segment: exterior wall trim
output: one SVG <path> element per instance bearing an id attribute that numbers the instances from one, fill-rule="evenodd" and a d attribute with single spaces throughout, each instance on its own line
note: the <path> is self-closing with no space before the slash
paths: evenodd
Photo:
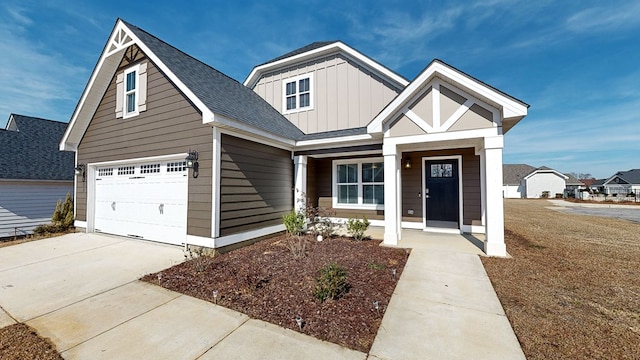
<path id="1" fill-rule="evenodd" d="M 283 231 L 285 230 L 285 226 L 281 224 L 249 231 L 220 237 L 214 239 L 214 247 L 217 248 L 226 246 L 241 242 L 268 235 Z"/>

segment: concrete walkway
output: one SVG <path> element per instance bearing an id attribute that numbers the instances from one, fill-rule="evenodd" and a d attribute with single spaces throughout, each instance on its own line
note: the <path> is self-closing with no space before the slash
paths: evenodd
<path id="1" fill-rule="evenodd" d="M 479 359 L 524 359 L 522 352 L 478 257 L 481 252 L 475 243 L 459 235 L 438 235 L 404 231 L 401 245 L 414 247 L 384 316 L 382 324 L 369 355 L 348 349 L 261 321 L 250 319 L 245 315 L 213 304 L 136 280 L 143 275 L 169 267 L 183 259 L 181 248 L 95 234 L 73 234 L 0 249 L 0 327 L 19 321 L 32 326 L 43 336 L 51 339 L 66 359 L 111 359 L 115 358 L 162 359 L 421 359 L 429 358 L 446 359 L 470 358 Z"/>
<path id="2" fill-rule="evenodd" d="M 468 239 L 460 235 L 446 234 L 432 234 L 404 229 L 400 246 L 410 245 L 413 249 L 389 304 L 370 353 L 369 359 L 525 359 L 522 350 L 479 258 L 482 253 L 478 247 L 481 239 Z"/>

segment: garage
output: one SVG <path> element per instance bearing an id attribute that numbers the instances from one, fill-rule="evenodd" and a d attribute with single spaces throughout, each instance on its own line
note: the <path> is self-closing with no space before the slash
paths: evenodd
<path id="1" fill-rule="evenodd" d="M 181 244 L 185 242 L 187 217 L 188 175 L 186 164 L 182 159 L 136 163 L 125 163 L 95 167 L 95 231 L 173 244 Z"/>

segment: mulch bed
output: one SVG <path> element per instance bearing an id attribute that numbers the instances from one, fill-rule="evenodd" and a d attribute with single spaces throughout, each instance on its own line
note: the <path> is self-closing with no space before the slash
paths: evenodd
<path id="1" fill-rule="evenodd" d="M 199 257 L 162 271 L 160 282 L 157 273 L 147 275 L 141 279 L 181 293 L 218 304 L 246 314 L 252 318 L 259 319 L 353 349 L 364 352 L 369 351 L 379 327 L 385 310 L 408 257 L 409 250 L 380 247 L 380 241 L 369 240 L 357 241 L 342 237 L 331 238 L 320 242 L 309 236 L 298 239 L 284 234 L 221 255 Z M 334 262 L 346 270 L 349 291 L 338 300 L 328 300 L 322 303 L 314 297 L 315 283 L 320 268 Z M 305 246 L 304 256 L 295 257 L 292 248 L 299 248 L 301 243 Z M 301 331 L 295 320 L 296 316 L 302 317 L 304 323 Z M 374 301 L 378 302 L 379 310 L 374 309 Z M 219 292 L 214 300 L 214 290 Z"/>
<path id="2" fill-rule="evenodd" d="M 0 359 L 29 359 L 52 360 L 62 360 L 63 358 L 58 354 L 54 345 L 46 339 L 39 336 L 35 330 L 24 324 L 17 323 L 0 329 Z"/>

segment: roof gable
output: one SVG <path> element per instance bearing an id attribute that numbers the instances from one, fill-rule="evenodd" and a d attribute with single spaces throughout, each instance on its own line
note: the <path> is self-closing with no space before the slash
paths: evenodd
<path id="1" fill-rule="evenodd" d="M 0 179 L 41 180 L 72 180 L 74 175 L 74 154 L 66 152 L 59 151 L 58 144 L 65 130 L 67 123 L 16 114 L 11 114 L 5 130 L 0 131 L 0 175 Z"/>
<path id="2" fill-rule="evenodd" d="M 304 134 L 255 93 L 235 80 L 183 52 L 141 29 L 122 20 L 118 19 L 76 108 L 61 142 L 60 149 L 75 151 L 102 97 L 108 86 L 126 49 L 135 43 L 149 58 L 194 105 L 202 113 L 203 123 L 211 123 L 223 126 L 247 128 L 257 134 L 264 133 L 283 142 L 292 142 Z"/>
<path id="3" fill-rule="evenodd" d="M 396 118 L 403 108 L 409 105 L 408 102 L 415 98 L 431 82 L 436 78 L 445 83 L 449 84 L 494 107 L 498 108 L 501 112 L 503 132 L 507 131 L 527 114 L 529 105 L 498 90 L 435 58 L 390 104 L 389 104 L 373 119 L 367 127 L 369 133 L 383 132 L 383 124 Z"/>
<path id="4" fill-rule="evenodd" d="M 561 178 L 565 180 L 565 181 L 569 179 L 570 178 L 566 175 L 558 171 L 545 166 L 541 166 L 533 171 L 524 178 L 526 180 L 532 177 L 537 174 L 541 174 L 545 173 L 550 174 L 554 174 Z"/>
<path id="5" fill-rule="evenodd" d="M 520 185 L 520 181 L 526 176 L 534 171 L 536 168 L 532 166 L 525 164 L 503 164 L 503 185 Z"/>
<path id="6" fill-rule="evenodd" d="M 626 171 L 620 171 L 604 181 L 604 185 L 608 184 L 615 180 L 613 179 L 619 178 L 628 184 L 636 185 L 640 184 L 640 169 L 633 169 Z"/>
<path id="7" fill-rule="evenodd" d="M 405 78 L 391 70 L 385 66 L 340 41 L 325 41 L 323 42 L 317 42 L 307 45 L 275 58 L 263 64 L 254 67 L 243 83 L 246 87 L 253 88 L 263 74 L 278 69 L 291 66 L 330 54 L 335 53 L 340 53 L 389 82 L 399 90 L 401 90 L 409 83 Z"/>

